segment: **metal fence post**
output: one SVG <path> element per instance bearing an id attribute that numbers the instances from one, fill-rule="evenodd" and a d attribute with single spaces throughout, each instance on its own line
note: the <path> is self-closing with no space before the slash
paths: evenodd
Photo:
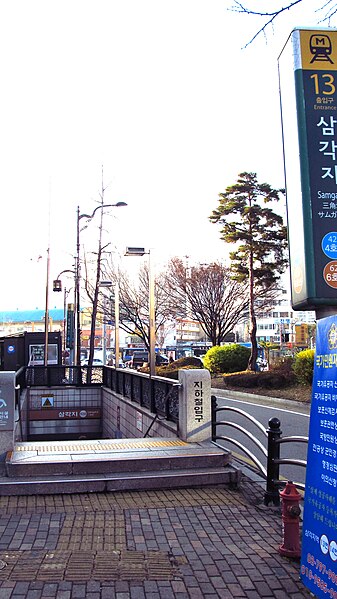
<path id="1" fill-rule="evenodd" d="M 156 405 L 156 397 L 155 395 L 156 391 L 155 386 L 155 382 L 150 373 L 149 378 L 149 382 L 150 388 L 149 386 L 150 398 L 150 409 L 151 413 L 155 414 L 157 412 Z"/>
<path id="2" fill-rule="evenodd" d="M 218 406 L 217 400 L 216 396 L 211 395 L 211 435 L 212 441 L 216 441 L 216 425 L 217 427 L 216 418 L 216 410 Z"/>
<path id="3" fill-rule="evenodd" d="M 264 496 L 264 505 L 268 506 L 271 502 L 276 506 L 280 505 L 279 488 L 277 482 L 279 479 L 279 464 L 275 462 L 280 458 L 280 445 L 277 441 L 280 439 L 282 432 L 280 428 L 280 420 L 275 417 L 268 420 L 269 429 L 267 429 L 268 441 L 267 449 L 268 453 L 267 458 L 267 479 L 266 490 Z"/>

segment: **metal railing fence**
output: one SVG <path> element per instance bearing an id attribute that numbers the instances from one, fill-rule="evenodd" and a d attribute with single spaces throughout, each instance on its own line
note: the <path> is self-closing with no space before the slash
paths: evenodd
<path id="1" fill-rule="evenodd" d="M 231 443 L 238 448 L 253 462 L 259 473 L 266 481 L 266 489 L 264 495 L 264 501 L 265 505 L 272 503 L 278 506 L 280 502 L 279 489 L 286 484 L 286 480 L 281 480 L 280 475 L 280 465 L 293 465 L 301 467 L 306 467 L 306 461 L 294 458 L 281 458 L 280 451 L 281 444 L 288 444 L 296 442 L 304 443 L 308 443 L 308 437 L 296 436 L 292 436 L 282 437 L 281 424 L 279 418 L 271 418 L 268 423 L 269 427 L 268 429 L 260 422 L 248 413 L 238 408 L 227 406 L 223 406 L 219 407 L 217 402 L 218 398 L 212 395 L 211 400 L 211 413 L 212 441 L 219 445 L 217 441 L 226 441 Z M 265 466 L 258 457 L 240 442 L 234 438 L 227 435 L 217 435 L 217 429 L 224 426 L 231 427 L 243 434 L 248 439 L 261 451 L 266 460 Z M 266 440 L 265 446 L 255 435 L 239 424 L 230 420 L 218 420 L 218 415 L 222 412 L 230 412 L 239 414 L 257 428 Z M 305 491 L 305 484 L 296 482 L 296 486 Z"/>
<path id="2" fill-rule="evenodd" d="M 179 385 L 177 380 L 160 377 L 155 377 L 129 369 L 116 369 L 112 367 L 104 367 L 103 376 L 103 386 L 113 391 L 146 408 L 154 414 L 164 417 L 168 420 L 177 423 L 179 419 Z"/>
<path id="3" fill-rule="evenodd" d="M 47 366 L 28 366 L 20 369 L 17 373 L 16 380 L 21 389 L 29 387 L 53 387 L 74 386 L 78 387 L 87 386 L 105 387 L 148 409 L 151 413 L 160 415 L 170 421 L 178 422 L 179 416 L 179 404 L 178 385 L 176 380 L 159 377 L 155 377 L 129 369 L 121 369 L 108 366 L 59 366 L 49 365 Z M 89 368 L 92 368 L 88 376 Z"/>

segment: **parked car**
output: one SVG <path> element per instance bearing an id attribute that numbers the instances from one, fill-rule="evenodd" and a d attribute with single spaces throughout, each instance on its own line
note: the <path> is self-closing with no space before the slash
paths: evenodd
<path id="1" fill-rule="evenodd" d="M 141 368 L 145 364 L 149 363 L 149 351 L 136 351 L 133 355 L 131 360 L 130 367 L 136 369 Z M 155 362 L 156 366 L 167 365 L 169 362 L 168 357 L 156 352 L 155 358 Z"/>
<path id="2" fill-rule="evenodd" d="M 101 359 L 97 358 L 93 358 L 92 366 L 103 366 L 103 361 Z M 89 364 L 89 359 L 86 359 L 81 362 L 81 365 L 86 366 L 90 365 Z"/>

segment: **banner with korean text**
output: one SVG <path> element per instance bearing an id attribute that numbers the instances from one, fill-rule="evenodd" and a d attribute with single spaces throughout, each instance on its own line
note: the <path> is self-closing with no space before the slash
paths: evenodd
<path id="1" fill-rule="evenodd" d="M 309 433 L 302 539 L 301 577 L 305 585 L 318 597 L 327 597 L 337 599 L 337 315 L 318 320 L 312 398 Z"/>

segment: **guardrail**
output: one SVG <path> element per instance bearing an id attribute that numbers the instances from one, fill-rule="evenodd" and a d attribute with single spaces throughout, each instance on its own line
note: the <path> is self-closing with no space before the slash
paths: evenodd
<path id="1" fill-rule="evenodd" d="M 129 369 L 121 369 L 109 366 L 59 366 L 49 365 L 47 366 L 29 366 L 22 368 L 17 372 L 16 380 L 21 389 L 32 387 L 47 387 L 74 386 L 78 387 L 87 386 L 102 386 L 118 393 L 138 404 L 147 408 L 151 412 L 174 422 L 178 422 L 179 416 L 179 401 L 177 380 L 160 377 L 155 377 Z"/>
<path id="2" fill-rule="evenodd" d="M 302 436 L 292 436 L 282 437 L 281 424 L 279 418 L 271 418 L 268 423 L 269 427 L 268 429 L 260 422 L 248 413 L 238 408 L 226 406 L 219 407 L 217 402 L 218 398 L 212 395 L 211 400 L 211 411 L 212 441 L 222 447 L 217 441 L 226 441 L 231 443 L 242 451 L 252 461 L 260 475 L 266 480 L 266 488 L 264 496 L 264 504 L 268 505 L 272 502 L 275 506 L 280 504 L 279 488 L 285 485 L 286 481 L 280 479 L 280 465 L 293 465 L 305 468 L 307 464 L 305 460 L 286 458 L 280 458 L 280 448 L 281 444 L 299 442 L 304 443 L 308 443 L 308 437 Z M 226 426 L 231 427 L 239 431 L 253 443 L 262 453 L 266 460 L 266 466 L 259 460 L 255 454 L 234 438 L 226 435 L 217 435 L 217 428 L 221 426 Z M 240 414 L 243 418 L 253 424 L 263 435 L 266 440 L 266 445 L 263 445 L 255 435 L 239 424 L 229 420 L 217 420 L 218 416 L 221 412 L 230 412 Z M 301 483 L 295 482 L 296 486 L 305 491 L 305 485 Z"/>

